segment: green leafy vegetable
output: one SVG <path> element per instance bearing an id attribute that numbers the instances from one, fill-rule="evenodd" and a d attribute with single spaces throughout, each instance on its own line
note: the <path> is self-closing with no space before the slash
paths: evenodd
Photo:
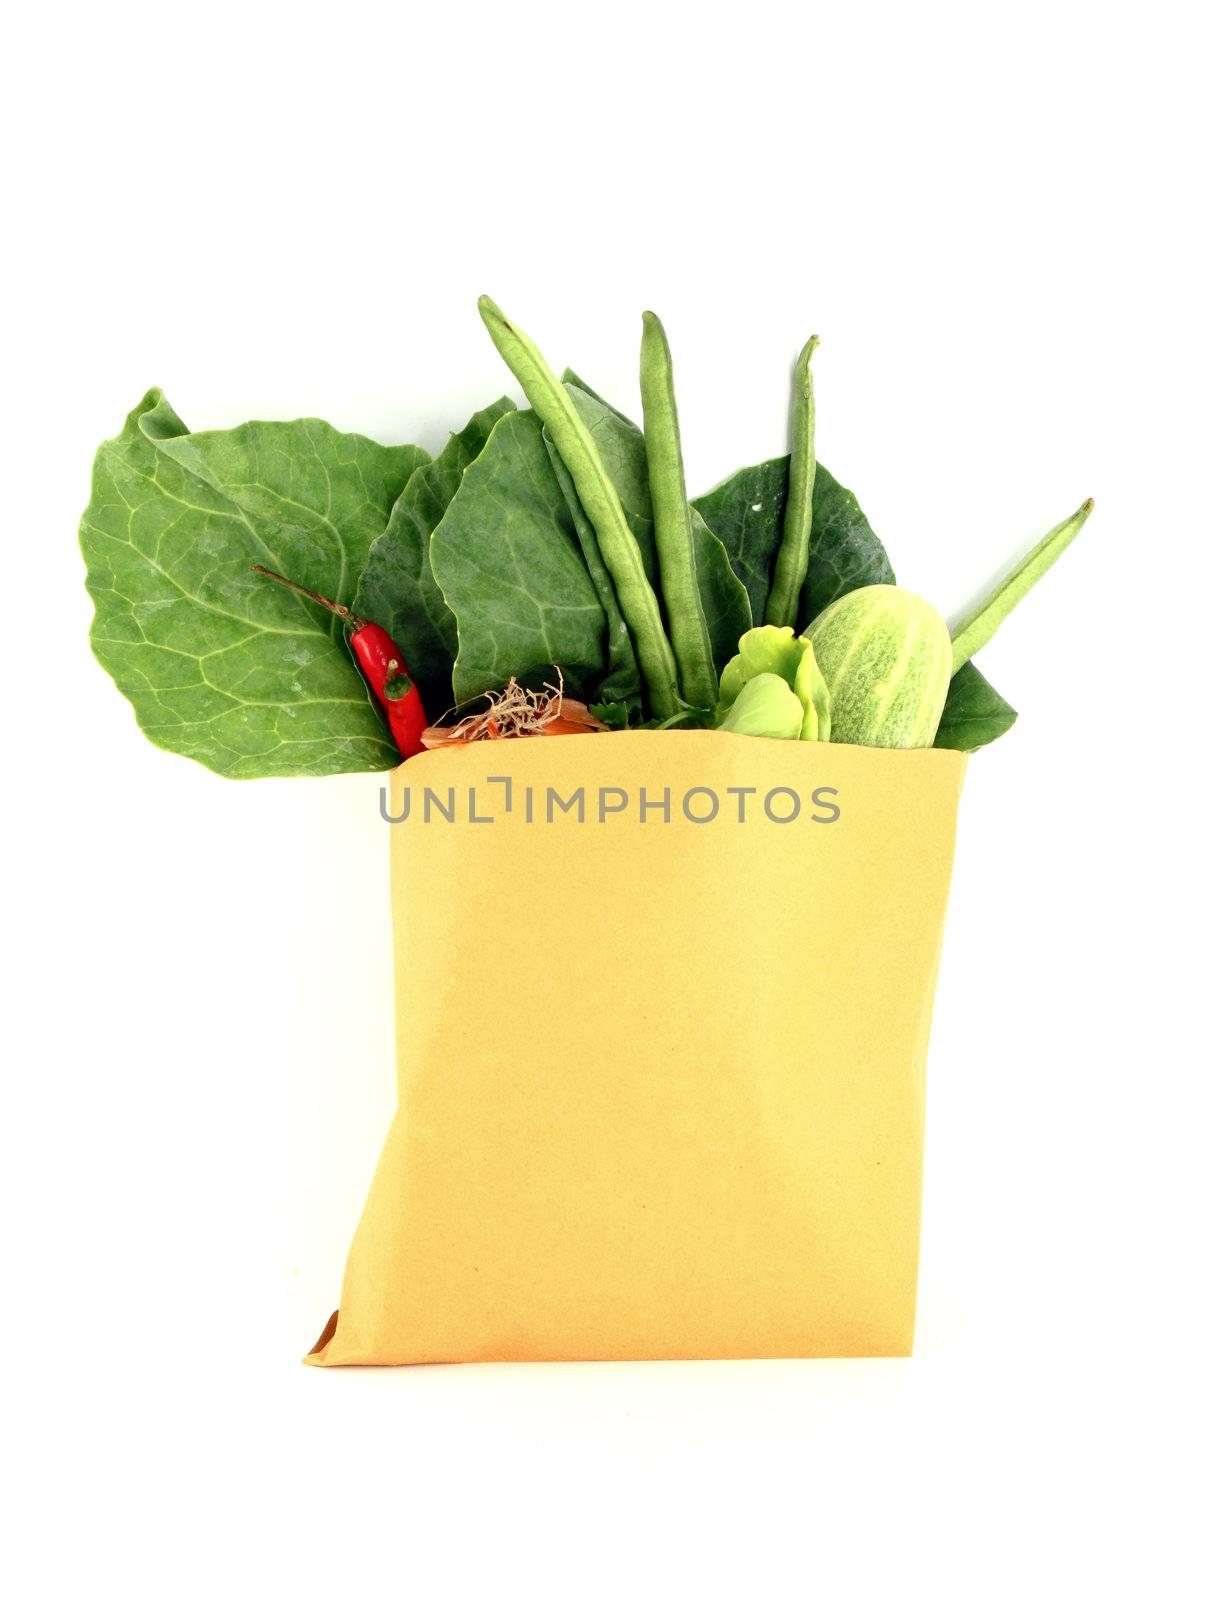
<path id="1" fill-rule="evenodd" d="M 896 581 L 883 544 L 874 533 L 853 492 L 841 485 L 825 468 L 817 464 L 813 502 L 811 558 L 801 597 L 797 626 L 799 633 L 833 601 L 859 587 Z"/>
<path id="2" fill-rule="evenodd" d="M 547 452 L 540 420 L 529 410 L 502 416 L 477 459 L 465 470 L 460 486 L 431 539 L 430 553 L 434 575 L 458 624 L 458 652 L 453 673 L 454 698 L 461 704 L 515 676 L 549 675 L 555 665 L 562 670 L 568 692 L 580 698 L 594 692 L 606 668 L 607 619 L 580 551 L 576 529 Z"/>
<path id="3" fill-rule="evenodd" d="M 815 462 L 811 340 L 797 364 L 791 454 L 740 470 L 706 496 L 687 502 L 669 350 L 658 318 L 646 313 L 639 374 L 646 433 L 568 370 L 559 381 L 531 341 L 484 297 L 481 318 L 535 408 L 521 413 L 505 398 L 475 414 L 433 462 L 418 446 L 386 447 L 312 419 L 191 434 L 156 389 L 148 392 L 118 437 L 100 446 L 80 537 L 96 607 L 92 642 L 152 740 L 232 777 L 377 770 L 394 764 L 397 749 L 351 656 L 340 619 L 352 620 L 354 648 L 373 633 L 405 681 L 435 709 L 559 669 L 571 694 L 592 701 L 608 728 L 650 719 L 662 726 L 729 717 L 743 698 L 743 724 L 790 726 L 790 699 L 800 708 L 799 737 L 873 745 L 980 748 L 1010 727 L 1017 715 L 969 661 L 1082 528 L 1092 501 L 1054 529 L 949 633 L 931 606 L 896 587 L 891 563 L 852 494 Z M 253 564 L 305 596 L 322 597 L 319 609 L 255 581 Z"/>
<path id="4" fill-rule="evenodd" d="M 709 493 L 692 502 L 725 547 L 733 567 L 747 587 L 754 620 L 765 615 L 772 571 L 779 545 L 788 489 L 789 457 L 784 456 L 738 471 Z M 875 583 L 895 583 L 894 573 L 882 544 L 872 530 L 852 492 L 840 485 L 824 467 L 817 464 L 814 478 L 810 557 L 797 620 L 798 632 L 824 608 L 849 590 Z"/>
<path id="5" fill-rule="evenodd" d="M 748 593 L 752 618 L 764 618 L 774 558 L 779 544 L 787 486 L 788 457 L 779 457 L 734 473 L 710 493 L 693 499 L 692 504 L 725 547 L 732 567 Z"/>
<path id="6" fill-rule="evenodd" d="M 762 673 L 746 681 L 718 725 L 721 730 L 755 736 L 798 740 L 801 736 L 805 709 L 784 677 L 771 673 Z"/>
<path id="7" fill-rule="evenodd" d="M 759 679 L 777 678 L 787 685 L 799 704 L 799 724 L 793 737 L 826 742 L 831 735 L 831 698 L 829 688 L 817 665 L 812 644 L 806 637 L 796 637 L 791 628 L 766 624 L 752 628 L 740 637 L 736 655 L 728 662 L 720 678 L 717 725 L 737 731 L 735 721 L 729 719 L 729 709 L 738 701 L 746 686 Z M 759 695 L 749 695 L 745 701 L 745 730 L 777 737 L 791 737 L 785 731 L 784 700 L 767 687 Z M 763 729 L 760 725 L 762 710 L 771 713 L 770 726 Z"/>
<path id="8" fill-rule="evenodd" d="M 788 684 L 792 684 L 802 657 L 804 648 L 803 641 L 795 637 L 792 628 L 767 624 L 752 628 L 741 637 L 738 644 L 738 660 L 745 679 L 764 673 L 773 673 L 782 677 Z"/>
<path id="9" fill-rule="evenodd" d="M 804 637 L 803 642 L 804 650 L 792 687 L 804 709 L 803 725 L 800 737 L 805 740 L 830 741 L 832 724 L 831 707 L 831 691 L 818 665 L 811 640 Z"/>
<path id="10" fill-rule="evenodd" d="M 152 741 L 231 777 L 314 775 L 390 768 L 399 755 L 347 650 L 341 623 L 253 576 L 250 564 L 261 561 L 349 605 L 372 541 L 383 531 L 395 499 L 427 453 L 415 446 L 385 447 L 312 418 L 286 423 L 251 422 L 232 430 L 191 434 L 156 388 L 131 412 L 120 435 L 100 446 L 79 537 L 97 610 L 90 638 L 97 657 L 133 705 L 140 725 Z"/>
<path id="11" fill-rule="evenodd" d="M 594 389 L 571 368 L 565 368 L 560 381 L 565 385 L 578 389 L 609 411 L 621 422 L 632 428 L 637 426 L 632 419 L 616 408 Z"/>
<path id="12" fill-rule="evenodd" d="M 624 704 L 617 702 L 610 702 L 591 705 L 588 710 L 609 730 L 619 731 L 627 728 L 630 724 L 628 709 Z"/>
<path id="13" fill-rule="evenodd" d="M 465 470 L 479 456 L 498 418 L 515 409 L 512 401 L 504 397 L 475 414 L 460 432 L 453 434 L 439 456 L 414 470 L 395 504 L 385 530 L 371 547 L 352 609 L 385 629 L 400 647 L 425 702 L 436 713 L 452 704 L 452 667 L 457 648 L 456 622 L 432 573 L 428 541 L 456 493 Z"/>
<path id="14" fill-rule="evenodd" d="M 738 637 L 751 626 L 753 618 L 745 588 L 733 571 L 725 548 L 697 511 L 692 511 L 692 524 L 695 543 L 697 579 L 710 635 L 713 659 L 718 672 L 729 659 Z"/>
<path id="15" fill-rule="evenodd" d="M 1012 726 L 1018 714 L 987 681 L 973 663 L 967 662 L 952 678 L 945 707 L 933 742 L 934 746 L 972 752 L 996 740 Z"/>

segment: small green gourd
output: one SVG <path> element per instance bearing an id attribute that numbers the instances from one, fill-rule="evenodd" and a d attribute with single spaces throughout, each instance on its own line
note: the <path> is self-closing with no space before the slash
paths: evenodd
<path id="1" fill-rule="evenodd" d="M 849 592 L 824 610 L 805 630 L 831 695 L 831 742 L 894 748 L 920 748 L 932 745 L 946 700 L 953 669 L 951 639 L 946 623 L 933 606 L 913 593 L 893 585 L 873 585 Z"/>

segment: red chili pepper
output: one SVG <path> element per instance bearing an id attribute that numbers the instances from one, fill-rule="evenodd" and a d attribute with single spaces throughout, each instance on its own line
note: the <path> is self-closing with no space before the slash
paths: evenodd
<path id="1" fill-rule="evenodd" d="M 376 698 L 382 707 L 401 756 L 405 759 L 423 750 L 421 735 L 428 725 L 419 690 L 409 675 L 398 647 L 387 632 L 376 624 L 354 615 L 349 608 L 258 564 L 253 564 L 254 572 L 304 596 L 340 617 L 350 629 L 349 641 L 354 654 Z"/>
<path id="2" fill-rule="evenodd" d="M 375 624 L 362 621 L 351 634 L 350 643 L 362 669 L 386 712 L 388 722 L 401 754 L 406 758 L 424 749 L 419 736 L 428 725 L 419 690 L 403 665 L 398 647 L 387 633 Z"/>

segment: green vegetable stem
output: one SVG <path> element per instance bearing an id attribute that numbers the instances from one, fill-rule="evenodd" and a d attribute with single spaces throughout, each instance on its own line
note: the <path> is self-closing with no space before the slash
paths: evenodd
<path id="1" fill-rule="evenodd" d="M 1070 516 L 1046 534 L 985 601 L 974 608 L 951 629 L 953 667 L 955 672 L 992 638 L 1002 622 L 1077 536 L 1093 509 L 1094 500 L 1088 499 Z"/>
<path id="2" fill-rule="evenodd" d="M 812 523 L 813 492 L 816 474 L 815 441 L 815 398 L 810 362 L 819 339 L 814 334 L 804 347 L 796 363 L 792 417 L 792 441 L 788 487 L 781 542 L 765 613 L 765 621 L 776 626 L 794 626 L 798 615 L 802 588 L 807 574 Z"/>
<path id="3" fill-rule="evenodd" d="M 665 632 L 658 599 L 646 576 L 641 551 L 626 521 L 618 495 L 591 436 L 566 391 L 531 340 L 508 320 L 488 296 L 479 298 L 479 312 L 497 349 L 519 382 L 537 417 L 545 425 L 574 483 L 585 512 L 596 532 L 601 555 L 613 582 L 622 615 L 631 632 L 653 715 L 657 719 L 669 718 L 681 710 L 673 651 Z"/>
<path id="4" fill-rule="evenodd" d="M 640 376 L 645 442 L 661 585 L 682 696 L 693 707 L 713 709 L 718 693 L 710 635 L 699 591 L 690 507 L 687 498 L 670 349 L 661 320 L 652 312 L 644 312 L 641 348 Z"/>

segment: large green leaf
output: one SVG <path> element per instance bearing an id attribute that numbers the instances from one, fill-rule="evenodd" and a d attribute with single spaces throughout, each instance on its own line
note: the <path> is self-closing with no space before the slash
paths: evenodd
<path id="1" fill-rule="evenodd" d="M 574 383 L 565 386 L 594 442 L 618 495 L 627 519 L 633 525 L 637 522 L 651 526 L 651 505 L 644 444 L 641 430 L 595 393 Z M 654 558 L 654 542 L 648 538 Z"/>
<path id="2" fill-rule="evenodd" d="M 569 382 L 568 391 L 596 443 L 602 459 L 618 493 L 627 521 L 640 547 L 650 583 L 660 592 L 645 448 L 642 431 L 594 393 Z M 734 655 L 739 636 L 753 624 L 746 588 L 732 569 L 725 546 L 696 511 L 693 518 L 697 578 L 717 671 Z"/>
<path id="3" fill-rule="evenodd" d="M 720 672 L 735 652 L 739 639 L 753 624 L 753 617 L 746 589 L 732 568 L 726 549 L 695 508 L 691 506 L 691 519 L 695 545 L 696 577 L 709 632 L 716 671 Z"/>
<path id="4" fill-rule="evenodd" d="M 261 562 L 346 604 L 352 601 L 358 574 L 401 489 L 426 453 L 414 446 L 385 447 L 312 418 L 286 423 L 251 422 L 230 431 L 190 433 L 156 388 L 130 414 L 120 435 L 100 446 L 80 535 L 96 612 L 91 637 L 95 654 L 133 705 L 140 725 L 152 741 L 231 777 L 314 775 L 389 768 L 399 757 L 349 653 L 339 620 L 253 575 L 250 564 Z"/>
<path id="5" fill-rule="evenodd" d="M 773 567 L 780 542 L 790 460 L 785 455 L 739 471 L 693 503 L 724 545 L 735 570 L 747 587 L 755 619 L 763 619 Z M 799 626 L 803 627 L 830 603 L 856 587 L 896 581 L 884 548 L 871 528 L 852 492 L 840 485 L 824 467 L 818 465 L 813 496 L 813 518 L 808 573 L 801 603 Z"/>
<path id="6" fill-rule="evenodd" d="M 561 381 L 565 386 L 577 388 L 611 413 L 621 422 L 634 429 L 637 425 L 629 417 L 613 406 L 570 367 L 564 369 L 561 375 Z"/>
<path id="7" fill-rule="evenodd" d="M 970 660 L 954 675 L 934 742 L 934 746 L 972 752 L 992 742 L 1008 730 L 1016 720 L 1018 713 L 999 694 Z"/>
<path id="8" fill-rule="evenodd" d="M 511 400 L 503 398 L 475 414 L 461 431 L 453 435 L 437 457 L 414 471 L 395 504 L 385 531 L 373 544 L 357 590 L 354 610 L 385 628 L 399 646 L 431 717 L 438 715 L 452 701 L 452 667 L 458 644 L 455 620 L 432 573 L 429 550 L 430 538 L 459 487 L 464 470 L 479 456 L 497 420 L 515 408 Z"/>
<path id="9" fill-rule="evenodd" d="M 895 583 L 895 576 L 885 549 L 871 527 L 852 492 L 840 484 L 824 467 L 817 466 L 812 505 L 812 531 L 808 572 L 801 599 L 798 627 L 800 631 L 834 600 L 855 589 L 869 585 Z"/>
<path id="10" fill-rule="evenodd" d="M 709 493 L 697 498 L 691 503 L 725 545 L 734 571 L 746 587 L 755 623 L 763 622 L 775 556 L 780 541 L 783 510 L 787 491 L 788 457 L 780 457 L 737 472 Z"/>
<path id="11" fill-rule="evenodd" d="M 434 575 L 458 624 L 458 651 L 453 674 L 454 695 L 460 705 L 488 689 L 501 688 L 511 676 L 550 676 L 551 667 L 560 667 L 568 691 L 581 698 L 592 694 L 606 669 L 606 617 L 580 552 L 575 526 L 550 461 L 539 421 L 531 411 L 520 411 L 500 418 L 479 457 L 466 469 L 453 500 L 431 538 L 430 554 Z"/>

